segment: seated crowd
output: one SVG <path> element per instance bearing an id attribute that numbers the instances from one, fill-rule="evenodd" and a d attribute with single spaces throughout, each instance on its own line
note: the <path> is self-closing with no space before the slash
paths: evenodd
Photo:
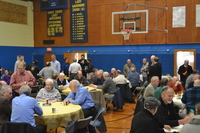
<path id="1" fill-rule="evenodd" d="M 117 84 L 128 84 L 129 88 L 134 95 L 137 95 L 137 87 L 141 81 L 140 75 L 137 71 L 135 66 L 130 59 L 127 60 L 127 64 L 124 65 L 123 74 L 121 74 L 121 71 L 114 68 L 112 68 L 110 73 L 94 68 L 90 58 L 86 60 L 83 54 L 78 62 L 75 58 L 72 64 L 68 64 L 68 59 L 65 59 L 60 71 L 61 65 L 57 60 L 55 55 L 52 55 L 52 62 L 46 62 L 46 66 L 40 70 L 37 66 L 37 60 L 27 66 L 23 59 L 19 60 L 16 67 L 16 70 L 13 74 L 7 69 L 0 82 L 0 124 L 0 128 L 5 121 L 18 122 L 26 122 L 30 124 L 37 133 L 42 133 L 46 132 L 46 127 L 42 125 L 35 125 L 34 114 L 43 115 L 43 111 L 37 102 L 61 102 L 61 94 L 63 90 L 70 89 L 68 96 L 64 99 L 63 104 L 73 103 L 81 106 L 85 117 L 96 115 L 95 104 L 88 90 L 83 86 L 89 86 L 95 89 L 102 89 L 105 94 L 111 95 L 115 94 L 117 90 L 116 87 Z M 143 99 L 144 97 L 144 108 L 133 117 L 130 133 L 144 133 L 148 132 L 157 133 L 164 133 L 164 129 L 169 130 L 173 127 L 186 124 L 181 132 L 189 131 L 190 128 L 194 126 L 195 119 L 199 120 L 200 106 L 200 77 L 198 73 L 192 73 L 190 78 L 187 73 L 187 77 L 191 79 L 190 82 L 185 79 L 183 84 L 176 75 L 171 78 L 162 78 L 161 74 L 162 67 L 158 57 L 152 56 L 151 58 L 151 62 L 148 63 L 146 58 L 143 59 L 143 65 L 140 70 L 142 74 L 143 83 L 149 81 L 149 83 L 144 90 Z M 196 116 L 187 115 L 183 116 L 177 110 L 180 106 L 173 102 L 173 96 L 178 93 L 183 93 L 182 103 L 186 104 L 186 109 L 189 107 L 196 111 Z M 31 91 L 31 87 L 35 85 L 41 85 L 41 87 L 35 98 L 30 97 Z M 27 114 L 23 114 L 23 110 L 27 110 Z M 182 77 L 182 79 L 187 72 L 186 71 Z M 188 89 L 184 86 L 190 87 Z"/>

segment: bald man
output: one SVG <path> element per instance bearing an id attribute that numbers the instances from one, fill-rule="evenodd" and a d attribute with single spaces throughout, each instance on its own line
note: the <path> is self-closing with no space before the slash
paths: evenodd
<path id="1" fill-rule="evenodd" d="M 183 86 L 185 86 L 185 83 L 188 76 L 193 73 L 193 69 L 192 68 L 189 64 L 189 61 L 187 60 L 185 60 L 183 65 L 180 66 L 178 70 L 178 73 L 180 76 L 181 81 Z"/>
<path id="2" fill-rule="evenodd" d="M 129 59 L 127 59 L 127 64 L 125 64 L 123 69 L 125 77 L 126 75 L 126 78 L 131 71 L 131 69 L 133 66 L 136 70 L 136 66 L 132 63 L 131 64 L 131 60 Z"/>
<path id="3" fill-rule="evenodd" d="M 169 86 L 173 88 L 175 93 L 180 93 L 184 92 L 184 89 L 181 83 L 178 78 L 179 77 L 173 76 L 172 80 L 168 83 Z"/>

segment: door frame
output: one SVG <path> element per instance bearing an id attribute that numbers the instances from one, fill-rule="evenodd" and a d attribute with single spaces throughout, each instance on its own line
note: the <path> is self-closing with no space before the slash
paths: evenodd
<path id="1" fill-rule="evenodd" d="M 177 52 L 182 52 L 180 51 L 186 52 L 186 51 L 190 52 L 194 52 L 194 65 L 193 69 L 196 69 L 196 49 L 174 49 L 174 76 L 177 76 Z"/>

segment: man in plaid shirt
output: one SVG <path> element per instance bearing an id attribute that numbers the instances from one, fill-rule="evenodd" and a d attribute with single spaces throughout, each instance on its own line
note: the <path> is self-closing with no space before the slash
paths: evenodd
<path id="1" fill-rule="evenodd" d="M 183 100 L 181 101 L 187 105 L 185 106 L 194 106 L 198 103 L 200 103 L 200 80 L 195 80 L 194 83 L 194 87 L 186 90 L 183 95 L 181 100 Z"/>

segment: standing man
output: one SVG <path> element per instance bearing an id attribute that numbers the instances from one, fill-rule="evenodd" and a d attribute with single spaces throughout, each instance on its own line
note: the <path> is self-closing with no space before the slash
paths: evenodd
<path id="1" fill-rule="evenodd" d="M 94 116 L 95 109 L 94 106 L 94 102 L 88 90 L 82 86 L 80 84 L 77 80 L 72 80 L 70 83 L 69 87 L 71 91 L 65 100 L 66 101 L 68 101 L 70 103 L 76 104 L 81 106 L 84 114 L 85 119 L 86 118 L 90 116 Z M 66 103 L 65 101 L 64 103 Z"/>
<path id="2" fill-rule="evenodd" d="M 18 71 L 17 70 L 17 66 L 19 62 L 23 62 L 24 60 L 24 56 L 23 55 L 19 55 L 18 58 L 18 59 L 15 63 L 14 68 L 14 72 Z"/>
<path id="3" fill-rule="evenodd" d="M 141 70 L 140 71 L 142 72 L 143 82 L 143 84 L 146 80 L 147 82 L 147 77 L 148 73 L 149 63 L 148 63 L 146 58 L 143 59 L 143 64 Z"/>
<path id="4" fill-rule="evenodd" d="M 88 66 L 87 61 L 85 58 L 85 55 L 83 54 L 82 53 L 81 58 L 82 59 L 78 60 L 78 62 L 81 66 L 83 75 L 86 77 L 86 74 L 85 67 Z"/>
<path id="5" fill-rule="evenodd" d="M 162 72 L 162 66 L 160 62 L 159 64 L 159 58 L 158 57 L 154 57 L 154 61 L 153 59 L 152 62 L 151 66 L 149 66 L 149 82 L 153 76 L 158 76 L 159 78 L 159 80 L 161 80 Z"/>
<path id="6" fill-rule="evenodd" d="M 68 58 L 66 58 L 65 57 L 64 62 L 62 65 L 62 73 L 64 73 L 68 78 L 69 74 L 68 76 L 68 72 L 70 65 L 69 61 L 68 63 Z"/>
<path id="7" fill-rule="evenodd" d="M 76 73 L 80 70 L 82 70 L 81 66 L 78 62 L 77 64 L 77 59 L 74 59 L 72 64 L 70 65 L 69 70 L 69 74 L 70 80 L 74 79 L 74 77 L 78 74 Z"/>
<path id="8" fill-rule="evenodd" d="M 131 64 L 131 60 L 129 58 L 127 61 L 127 64 L 125 64 L 123 69 L 125 77 L 127 77 L 130 72 L 131 72 L 131 68 L 134 67 L 136 70 L 136 66 L 132 63 Z"/>
<path id="9" fill-rule="evenodd" d="M 30 87 L 28 85 L 24 85 L 20 87 L 19 91 L 20 95 L 19 97 L 15 97 L 12 102 L 12 107 L 11 122 L 25 122 L 30 124 L 37 133 L 46 133 L 46 127 L 41 125 L 37 125 L 36 127 L 35 123 L 34 114 L 38 114 L 38 115 L 42 116 L 43 114 L 42 108 L 39 106 L 37 102 L 34 98 L 30 97 L 31 91 Z"/>
<path id="10" fill-rule="evenodd" d="M 61 67 L 60 62 L 56 60 L 56 55 L 53 54 L 51 57 L 52 59 L 51 63 L 51 67 L 53 67 L 57 72 L 58 75 L 60 72 Z"/>
<path id="11" fill-rule="evenodd" d="M 13 92 L 13 99 L 15 96 L 19 96 L 19 88 L 24 85 L 33 86 L 36 82 L 35 77 L 32 75 L 30 71 L 26 71 L 25 69 L 26 67 L 26 63 L 24 62 L 19 62 L 18 64 L 18 68 L 16 72 L 13 73 L 11 77 L 10 84 L 12 86 Z"/>
<path id="12" fill-rule="evenodd" d="M 9 121 L 10 120 L 11 110 L 10 100 L 12 96 L 12 90 L 11 86 L 7 85 L 5 85 L 1 88 L 0 93 L 0 130 L 2 125 L 5 121 Z"/>
<path id="13" fill-rule="evenodd" d="M 88 67 L 87 66 L 85 71 L 87 72 L 87 79 L 90 80 L 93 73 L 94 65 L 92 63 L 90 58 L 87 59 Z"/>
<path id="14" fill-rule="evenodd" d="M 51 68 L 51 63 L 50 62 L 46 62 L 46 67 L 45 67 L 39 72 L 38 76 L 45 78 L 43 79 L 45 80 L 49 78 L 52 78 L 52 75 L 58 72 L 52 67 Z"/>
<path id="15" fill-rule="evenodd" d="M 40 69 L 37 65 L 38 64 L 38 60 L 34 60 L 32 63 L 26 66 L 26 70 L 29 70 L 36 79 L 39 79 L 39 76 L 37 74 L 39 73 Z"/>
<path id="16" fill-rule="evenodd" d="M 178 70 L 178 75 L 179 73 L 180 77 L 183 87 L 185 87 L 185 83 L 188 76 L 193 73 L 193 69 L 192 68 L 189 64 L 189 61 L 187 60 L 185 60 L 183 65 L 180 66 Z"/>

